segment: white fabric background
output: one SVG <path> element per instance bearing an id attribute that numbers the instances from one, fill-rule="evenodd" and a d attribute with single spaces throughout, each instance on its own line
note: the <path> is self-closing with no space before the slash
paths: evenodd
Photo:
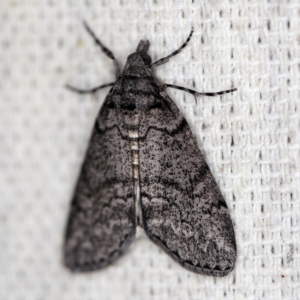
<path id="1" fill-rule="evenodd" d="M 0 209 L 0 300 L 32 300 L 161 299 L 300 299 L 300 106 L 300 18 L 300 4 L 298 0 L 266 1 L 152 0 L 88 0 L 84 1 L 60 0 L 1 0 L 0 7 Z M 65 82 L 85 89 L 114 79 L 113 65 L 109 59 L 98 49 L 82 26 L 81 20 L 86 20 L 101 39 L 124 65 L 127 55 L 134 51 L 140 39 L 147 38 L 151 41 L 150 53 L 154 60 L 168 54 L 178 48 L 187 37 L 193 24 L 195 32 L 189 46 L 169 63 L 158 68 L 157 76 L 165 82 L 181 85 L 203 91 L 216 91 L 238 86 L 238 92 L 220 97 L 202 97 L 196 105 L 193 97 L 183 92 L 169 89 L 169 93 L 185 115 L 216 178 L 229 207 L 236 233 L 238 256 L 235 270 L 226 278 L 215 278 L 194 274 L 181 267 L 142 235 L 133 243 L 126 255 L 112 266 L 104 270 L 88 274 L 72 274 L 61 264 L 63 235 L 72 193 L 96 115 L 108 89 L 100 92 L 94 96 L 73 94 L 64 88 Z"/>

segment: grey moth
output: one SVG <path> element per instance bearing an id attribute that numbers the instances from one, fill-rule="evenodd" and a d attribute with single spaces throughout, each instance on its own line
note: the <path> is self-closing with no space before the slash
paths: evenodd
<path id="1" fill-rule="evenodd" d="M 233 226 L 226 203 L 187 123 L 182 114 L 167 94 L 166 89 L 171 88 L 181 89 L 196 96 L 213 96 L 233 92 L 237 89 L 232 89 L 215 93 L 200 93 L 193 90 L 169 84 L 161 84 L 153 74 L 153 70 L 181 51 L 189 43 L 193 30 L 184 44 L 172 54 L 153 63 L 147 52 L 150 45 L 149 41 L 140 40 L 135 52 L 129 55 L 122 73 L 112 52 L 105 47 L 85 22 L 84 26 L 107 56 L 113 60 L 117 78 L 115 82 L 99 86 L 89 90 L 82 90 L 69 86 L 72 91 L 80 93 L 92 93 L 102 88 L 112 86 L 96 119 L 86 155 L 73 197 L 65 239 L 64 254 L 66 266 L 74 271 L 87 271 L 101 269 L 113 263 L 123 254 L 134 239 L 137 225 L 142 227 L 150 239 L 187 270 L 202 274 L 216 276 L 225 276 L 233 269 L 236 259 L 236 246 Z"/>

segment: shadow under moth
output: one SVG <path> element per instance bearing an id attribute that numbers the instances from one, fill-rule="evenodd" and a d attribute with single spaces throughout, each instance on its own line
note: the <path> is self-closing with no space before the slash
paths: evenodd
<path id="1" fill-rule="evenodd" d="M 93 93 L 105 87 L 112 86 L 97 117 L 72 202 L 65 240 L 64 257 L 66 266 L 74 271 L 89 271 L 103 268 L 114 262 L 125 252 L 135 236 L 137 226 L 142 227 L 150 239 L 181 265 L 191 271 L 202 274 L 216 276 L 225 276 L 233 269 L 236 259 L 236 247 L 234 231 L 227 206 L 210 170 L 184 117 L 165 91 L 168 87 L 182 90 L 197 96 L 214 96 L 237 91 L 233 89 L 212 93 L 201 93 L 175 85 L 160 83 L 153 73 L 153 69 L 167 62 L 187 45 L 192 35 L 193 29 L 184 44 L 177 51 L 151 64 L 151 58 L 147 53 L 150 45 L 149 41 L 140 40 L 135 52 L 128 56 L 126 64 L 122 72 L 112 52 L 102 44 L 85 22 L 85 27 L 96 43 L 114 63 L 117 79 L 114 83 L 105 84 L 89 90 L 82 90 L 69 86 L 72 91 L 80 93 Z"/>

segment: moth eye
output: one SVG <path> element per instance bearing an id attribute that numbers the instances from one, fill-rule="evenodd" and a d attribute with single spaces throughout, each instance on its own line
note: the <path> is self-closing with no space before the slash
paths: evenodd
<path id="1" fill-rule="evenodd" d="M 146 65 L 150 65 L 151 63 L 151 58 L 148 54 L 144 53 L 142 53 L 141 56 L 145 64 Z"/>

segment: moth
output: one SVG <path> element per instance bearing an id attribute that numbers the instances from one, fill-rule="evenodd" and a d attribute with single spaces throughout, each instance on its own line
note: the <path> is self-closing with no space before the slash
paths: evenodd
<path id="1" fill-rule="evenodd" d="M 165 91 L 167 87 L 185 91 L 197 96 L 214 96 L 237 91 L 233 89 L 212 93 L 200 93 L 193 90 L 174 85 L 160 83 L 153 73 L 154 68 L 166 63 L 186 46 L 192 37 L 193 29 L 186 41 L 180 48 L 171 54 L 152 63 L 148 51 L 151 42 L 141 40 L 135 52 L 129 55 L 125 66 L 121 74 L 119 65 L 112 52 L 102 44 L 87 24 L 83 23 L 86 29 L 107 56 L 113 60 L 116 72 L 116 81 L 87 90 L 83 90 L 68 86 L 73 91 L 79 93 L 93 93 L 103 88 L 112 86 L 97 117 L 73 198 L 66 233 L 64 249 L 64 258 L 66 266 L 74 271 L 89 271 L 103 268 L 113 263 L 123 254 L 134 239 L 137 225 L 142 227 L 150 239 L 160 247 L 177 262 L 185 268 L 196 273 L 215 276 L 225 276 L 233 269 L 236 259 L 236 247 L 234 231 L 227 206 L 210 170 L 184 117 Z"/>

